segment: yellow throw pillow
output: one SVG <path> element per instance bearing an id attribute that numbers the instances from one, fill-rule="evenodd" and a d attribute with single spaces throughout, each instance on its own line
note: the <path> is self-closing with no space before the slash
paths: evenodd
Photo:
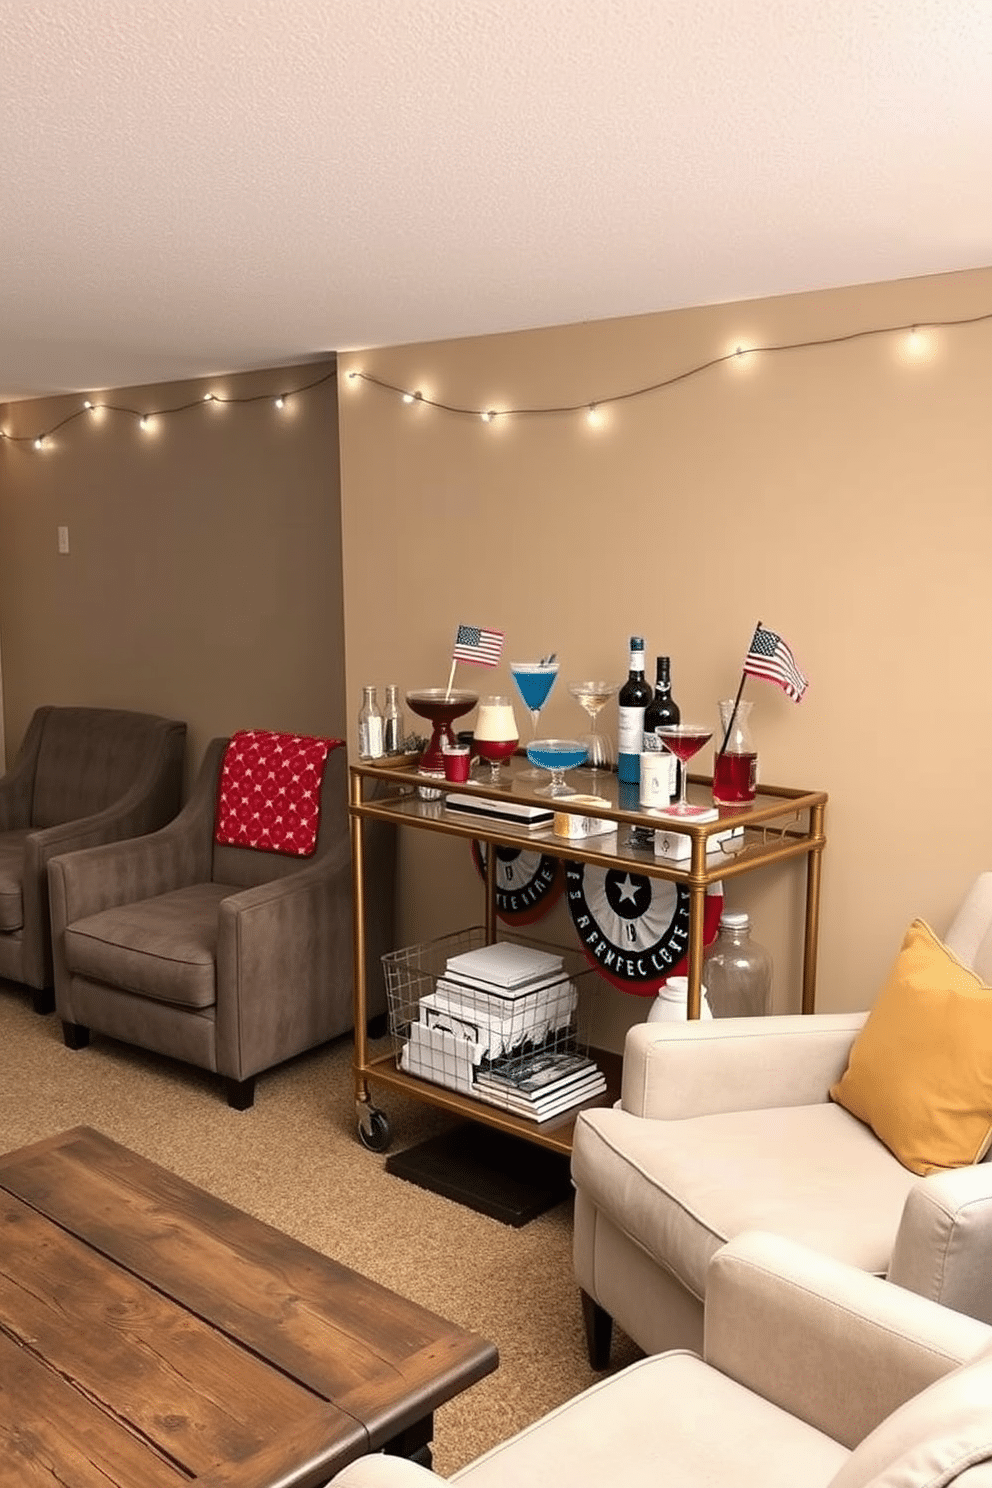
<path id="1" fill-rule="evenodd" d="M 992 1142 L 992 991 L 945 947 L 923 920 L 913 920 L 891 972 L 851 1050 L 847 1071 L 830 1089 L 831 1098 L 868 1125 L 905 1167 L 921 1175 L 980 1161 Z"/>

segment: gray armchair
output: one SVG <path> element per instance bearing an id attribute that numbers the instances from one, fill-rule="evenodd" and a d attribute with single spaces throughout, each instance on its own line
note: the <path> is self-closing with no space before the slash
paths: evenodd
<path id="1" fill-rule="evenodd" d="M 186 723 L 142 713 L 114 709 L 46 706 L 35 711 L 12 769 L 0 779 L 0 976 L 33 989 L 35 1010 L 49 1013 L 54 1005 L 47 863 L 57 854 L 151 832 L 173 818 L 180 807 Z"/>
<path id="2" fill-rule="evenodd" d="M 214 831 L 220 772 L 228 739 L 220 738 L 209 744 L 192 794 L 179 816 L 162 830 L 139 839 L 56 858 L 49 864 L 57 1009 L 67 1046 L 82 1049 L 93 1031 L 173 1057 L 223 1076 L 229 1105 L 242 1111 L 252 1105 L 256 1075 L 353 1027 L 352 906 L 345 750 L 338 747 L 328 755 L 322 786 L 319 830 L 314 854 L 306 858 L 216 843 Z M 385 1004 L 380 955 L 392 946 L 395 841 L 391 828 L 369 834 L 370 881 L 377 886 L 367 925 L 369 1016 L 382 1015 Z"/>

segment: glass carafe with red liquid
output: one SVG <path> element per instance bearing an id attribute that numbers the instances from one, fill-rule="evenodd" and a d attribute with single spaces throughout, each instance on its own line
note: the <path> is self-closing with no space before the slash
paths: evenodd
<path id="1" fill-rule="evenodd" d="M 720 729 L 714 761 L 713 796 L 715 804 L 732 806 L 745 804 L 754 800 L 757 786 L 757 754 L 752 741 L 750 726 L 751 702 L 732 699 L 719 701 Z"/>

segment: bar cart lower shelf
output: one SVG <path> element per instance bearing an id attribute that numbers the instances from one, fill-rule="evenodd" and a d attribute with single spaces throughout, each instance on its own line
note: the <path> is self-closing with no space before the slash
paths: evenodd
<path id="1" fill-rule="evenodd" d="M 377 1086 L 412 1096 L 462 1118 L 481 1122 L 563 1155 L 571 1154 L 574 1125 L 580 1106 L 544 1123 L 538 1123 L 497 1107 L 484 1105 L 473 1097 L 415 1077 L 397 1069 L 394 1053 L 370 1056 L 364 1066 L 365 1077 Z M 371 1152 L 387 1151 L 392 1136 L 388 1115 L 369 1100 L 356 1102 L 359 1141 Z M 589 1050 L 607 1077 L 607 1091 L 589 1105 L 611 1105 L 619 1098 L 622 1061 L 620 1055 L 610 1051 Z"/>
<path id="2" fill-rule="evenodd" d="M 551 826 L 533 830 L 502 819 L 445 810 L 446 782 L 430 778 L 430 798 L 420 792 L 425 783 L 410 760 L 353 763 L 350 770 L 355 986 L 355 1097 L 358 1138 L 369 1151 L 384 1152 L 392 1139 L 388 1115 L 373 1100 L 372 1090 L 398 1093 L 431 1104 L 459 1118 L 482 1123 L 560 1154 L 570 1155 L 578 1105 L 541 1122 L 480 1100 L 477 1095 L 429 1080 L 400 1067 L 394 1033 L 384 1053 L 369 1046 L 365 973 L 365 884 L 363 824 L 375 820 L 410 829 L 430 831 L 482 845 L 485 863 L 485 923 L 481 930 L 486 945 L 501 939 L 496 912 L 498 847 L 539 849 L 543 854 L 667 880 L 680 886 L 688 902 L 687 972 L 689 1018 L 699 1017 L 705 899 L 709 884 L 740 876 L 767 865 L 791 860 L 806 870 L 801 1012 L 814 1012 L 821 862 L 827 793 L 762 785 L 754 802 L 739 808 L 720 808 L 718 819 L 703 823 L 680 819 L 677 829 L 691 839 L 691 857 L 674 862 L 633 840 L 626 828 L 658 828 L 659 821 L 626 796 L 615 777 L 598 776 L 596 792 L 604 804 L 582 806 L 582 813 L 617 823 L 617 831 L 581 839 L 556 835 Z M 494 786 L 473 780 L 453 787 L 462 796 L 479 797 L 480 807 L 499 801 L 547 805 L 522 775 L 528 761 L 515 759 L 504 764 L 504 783 Z M 610 1105 L 620 1097 L 622 1056 L 616 1052 L 588 1048 L 606 1078 L 606 1088 L 586 1104 Z M 739 849 L 730 858 L 708 850 L 708 840 L 730 826 L 741 828 Z M 688 776 L 698 800 L 711 800 L 712 783 L 708 777 Z M 555 808 L 567 808 L 567 798 L 560 799 Z"/>

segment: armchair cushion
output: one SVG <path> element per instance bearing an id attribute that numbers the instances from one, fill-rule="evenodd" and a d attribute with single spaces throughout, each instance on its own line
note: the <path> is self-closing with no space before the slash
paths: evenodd
<path id="1" fill-rule="evenodd" d="M 787 1110 L 739 1111 L 732 1121 L 722 1114 L 681 1121 L 647 1121 L 620 1109 L 592 1108 L 579 1113 L 571 1170 L 577 1187 L 612 1223 L 682 1283 L 696 1298 L 703 1298 L 708 1263 L 725 1240 L 755 1227 L 785 1235 L 867 1271 L 885 1274 L 901 1212 L 914 1180 L 910 1172 L 894 1163 L 869 1130 L 840 1107 L 825 1102 Z M 860 1217 L 856 1227 L 849 1222 L 852 1212 Z"/>
<path id="2" fill-rule="evenodd" d="M 236 890 L 230 886 L 206 882 L 191 885 L 144 900 L 117 906 L 81 919 L 65 929 L 64 954 L 67 971 L 95 981 L 188 1009 L 212 1007 L 216 1001 L 216 963 L 219 903 Z"/>
<path id="3" fill-rule="evenodd" d="M 944 946 L 925 922 L 916 919 L 908 930 L 888 980 L 852 1046 L 846 1071 L 830 1089 L 831 1098 L 867 1124 L 905 1167 L 920 1175 L 979 1162 L 992 1143 L 992 990 Z"/>

